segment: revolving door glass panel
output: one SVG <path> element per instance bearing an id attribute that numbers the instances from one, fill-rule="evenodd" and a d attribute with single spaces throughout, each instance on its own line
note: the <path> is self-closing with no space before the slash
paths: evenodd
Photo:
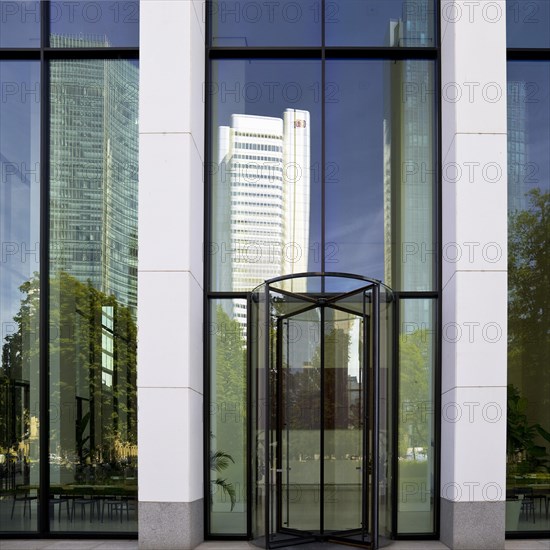
<path id="1" fill-rule="evenodd" d="M 292 287 L 279 280 L 259 287 L 252 299 L 256 326 L 251 327 L 257 336 L 252 347 L 252 385 L 256 409 L 252 428 L 253 446 L 253 534 L 257 544 L 269 548 L 313 541 L 351 542 L 357 545 L 376 548 L 378 535 L 378 483 L 378 462 L 372 458 L 378 456 L 379 428 L 376 404 L 379 400 L 378 359 L 379 285 L 362 279 L 351 291 L 343 293 L 321 292 L 329 285 L 302 285 L 302 292 L 290 292 L 287 288 L 300 288 L 294 279 Z M 315 292 L 304 291 L 313 287 Z"/>

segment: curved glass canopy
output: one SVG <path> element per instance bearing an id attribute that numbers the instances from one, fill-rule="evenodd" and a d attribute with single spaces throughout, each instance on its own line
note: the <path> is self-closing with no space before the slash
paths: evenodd
<path id="1" fill-rule="evenodd" d="M 252 445 L 252 534 L 257 545 L 269 548 L 324 541 L 348 543 L 369 548 L 378 548 L 389 536 L 391 509 L 391 393 L 393 296 L 391 290 L 379 281 L 359 276 L 337 273 L 308 273 L 271 279 L 254 290 L 249 303 L 250 319 L 252 415 L 250 429 Z"/>

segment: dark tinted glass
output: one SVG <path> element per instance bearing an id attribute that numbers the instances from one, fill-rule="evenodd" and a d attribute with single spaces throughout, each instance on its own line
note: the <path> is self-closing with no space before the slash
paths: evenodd
<path id="1" fill-rule="evenodd" d="M 547 0 L 507 0 L 506 4 L 507 42 L 508 47 L 517 48 L 550 48 L 550 2 Z"/>
<path id="2" fill-rule="evenodd" d="M 393 47 L 435 47 L 435 2 L 431 0 L 327 0 L 325 11 L 326 31 L 326 39 L 327 45 L 338 46 L 370 46 Z"/>
<path id="3" fill-rule="evenodd" d="M 327 66 L 326 144 L 327 148 L 326 183 L 326 270 L 364 274 L 381 280 L 394 289 L 414 291 L 432 290 L 435 284 L 434 271 L 436 247 L 433 210 L 435 187 L 435 89 L 433 63 L 428 61 L 328 61 Z"/>
<path id="4" fill-rule="evenodd" d="M 548 283 L 550 238 L 550 119 L 550 62 L 509 62 L 508 67 L 508 343 L 507 482 L 506 505 L 506 531 L 521 531 L 548 530 L 548 519 L 539 503 L 544 502 L 550 482 L 547 466 L 550 449 L 550 409 L 547 404 L 550 393 L 550 373 L 547 360 L 550 355 L 550 296 Z"/>
<path id="5" fill-rule="evenodd" d="M 50 491 L 50 529 L 65 531 L 137 531 L 137 413 L 136 360 L 137 256 L 138 68 L 136 62 L 125 60 L 61 60 L 50 63 L 51 86 L 50 119 L 50 299 L 49 303 L 50 333 Z"/>
<path id="6" fill-rule="evenodd" d="M 317 46 L 321 44 L 321 0 L 284 0 L 280 2 L 265 2 L 261 0 L 212 0 L 209 5 L 210 14 L 211 42 L 213 46 L 231 46 L 235 47 L 256 46 Z"/>
<path id="7" fill-rule="evenodd" d="M 40 1 L 24 1 L 2 0 L 0 3 L 0 47 L 5 47 L 12 48 L 16 47 L 29 48 L 35 48 L 40 47 Z"/>
<path id="8" fill-rule="evenodd" d="M 39 125 L 40 101 L 39 63 L 6 61 L 0 63 L 0 88 L 2 95 L 0 106 L 0 340 L 1 353 L 0 374 L 0 531 L 34 531 L 37 527 L 39 468 L 39 300 L 40 184 L 39 169 L 40 155 L 40 129 Z"/>
<path id="9" fill-rule="evenodd" d="M 212 104 L 212 150 L 210 170 L 212 201 L 210 259 L 212 263 L 211 282 L 213 290 L 245 292 L 251 290 L 268 279 L 282 275 L 321 270 L 321 64 L 317 61 L 289 60 L 232 60 L 215 62 L 213 66 L 213 80 L 208 90 Z"/>
<path id="10" fill-rule="evenodd" d="M 137 47 L 139 43 L 139 0 L 121 0 L 119 1 L 51 1 L 50 6 L 50 46 L 55 47 Z"/>

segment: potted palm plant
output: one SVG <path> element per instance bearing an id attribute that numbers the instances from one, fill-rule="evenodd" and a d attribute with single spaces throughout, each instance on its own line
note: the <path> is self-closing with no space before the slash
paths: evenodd
<path id="1" fill-rule="evenodd" d="M 215 488 L 221 489 L 223 494 L 227 496 L 230 500 L 231 508 L 232 512 L 236 503 L 236 493 L 234 485 L 223 478 L 216 476 L 228 468 L 230 464 L 235 462 L 231 455 L 223 451 L 218 450 L 216 451 L 210 450 L 210 460 L 209 458 L 211 472 L 215 472 L 216 475 L 211 475 L 211 481 L 212 489 L 210 497 L 212 503 L 212 496 Z"/>

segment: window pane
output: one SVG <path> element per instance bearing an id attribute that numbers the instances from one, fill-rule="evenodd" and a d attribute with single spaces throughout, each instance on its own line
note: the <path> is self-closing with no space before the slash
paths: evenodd
<path id="1" fill-rule="evenodd" d="M 395 290 L 425 291 L 435 287 L 434 267 L 437 247 L 434 229 L 434 203 L 436 166 L 435 147 L 435 89 L 433 63 L 429 61 L 328 61 L 327 66 L 326 142 L 327 146 L 326 197 L 326 269 L 334 271 L 356 273 L 380 279 Z"/>
<path id="2" fill-rule="evenodd" d="M 36 48 L 40 47 L 40 2 L 35 0 L 28 1 L 1 0 L 0 3 L 0 47 L 14 48 L 18 47 L 23 48 Z"/>
<path id="3" fill-rule="evenodd" d="M 434 531 L 434 501 L 437 497 L 434 485 L 434 382 L 435 340 L 435 301 L 427 299 L 402 300 L 400 304 L 399 373 L 398 470 L 397 492 L 398 496 L 398 533 L 430 533 Z"/>
<path id="4" fill-rule="evenodd" d="M 210 9 L 209 16 L 211 32 L 211 41 L 213 46 L 231 46 L 235 47 L 258 46 L 319 46 L 321 42 L 321 0 L 297 0 L 277 2 L 260 2 L 253 0 L 212 0 L 206 9 Z"/>
<path id="5" fill-rule="evenodd" d="M 320 271 L 321 197 L 320 167 L 321 131 L 321 114 L 320 97 L 321 67 L 318 61 L 256 60 L 238 61 L 214 62 L 213 69 L 214 78 L 209 90 L 212 103 L 213 137 L 210 174 L 212 194 L 210 258 L 212 290 L 248 291 L 272 277 L 308 271 Z"/>
<path id="6" fill-rule="evenodd" d="M 39 163 L 39 144 L 40 83 L 38 62 L 0 62 L 0 89 L 11 92 L 4 95 L 0 108 L 0 238 L 1 245 L 0 288 L 1 363 L 0 370 L 0 531 L 35 531 L 37 527 L 37 492 L 39 481 L 39 288 L 40 196 Z M 24 89 L 34 92 L 27 95 L 20 92 Z"/>
<path id="7" fill-rule="evenodd" d="M 124 60 L 64 60 L 51 62 L 50 247 L 50 469 L 51 529 L 57 531 L 137 531 L 137 435 L 136 356 L 137 258 L 138 67 L 136 62 Z"/>
<path id="8" fill-rule="evenodd" d="M 548 459 L 550 451 L 550 373 L 548 369 L 548 358 L 550 354 L 550 299 L 548 279 L 549 268 L 548 253 L 550 246 L 550 161 L 548 154 L 550 147 L 550 62 L 510 62 L 508 66 L 508 152 L 509 159 L 508 188 L 508 386 L 506 531 L 548 531 L 550 524 L 542 504 L 550 492 L 550 475 L 548 471 Z"/>
<path id="9" fill-rule="evenodd" d="M 50 3 L 50 46 L 55 47 L 137 47 L 139 43 L 139 0 L 98 1 L 87 1 L 81 0 L 68 2 L 60 1 L 54 1 Z"/>
<path id="10" fill-rule="evenodd" d="M 210 369 L 210 479 L 211 483 L 210 512 L 210 534 L 234 534 L 247 535 L 246 483 L 246 424 L 247 420 L 246 387 L 246 327 L 247 319 L 246 300 L 216 300 L 211 302 L 209 330 L 210 338 Z"/>
<path id="11" fill-rule="evenodd" d="M 550 48 L 550 2 L 547 0 L 507 0 L 506 4 L 507 46 L 513 48 Z M 483 10 L 484 17 L 490 19 L 496 16 L 494 5 L 491 10 Z M 493 10 L 493 14 L 489 13 Z"/>
<path id="12" fill-rule="evenodd" d="M 436 8 L 433 0 L 331 0 L 326 3 L 325 13 L 327 46 L 370 46 L 393 47 L 435 47 L 435 19 Z"/>

